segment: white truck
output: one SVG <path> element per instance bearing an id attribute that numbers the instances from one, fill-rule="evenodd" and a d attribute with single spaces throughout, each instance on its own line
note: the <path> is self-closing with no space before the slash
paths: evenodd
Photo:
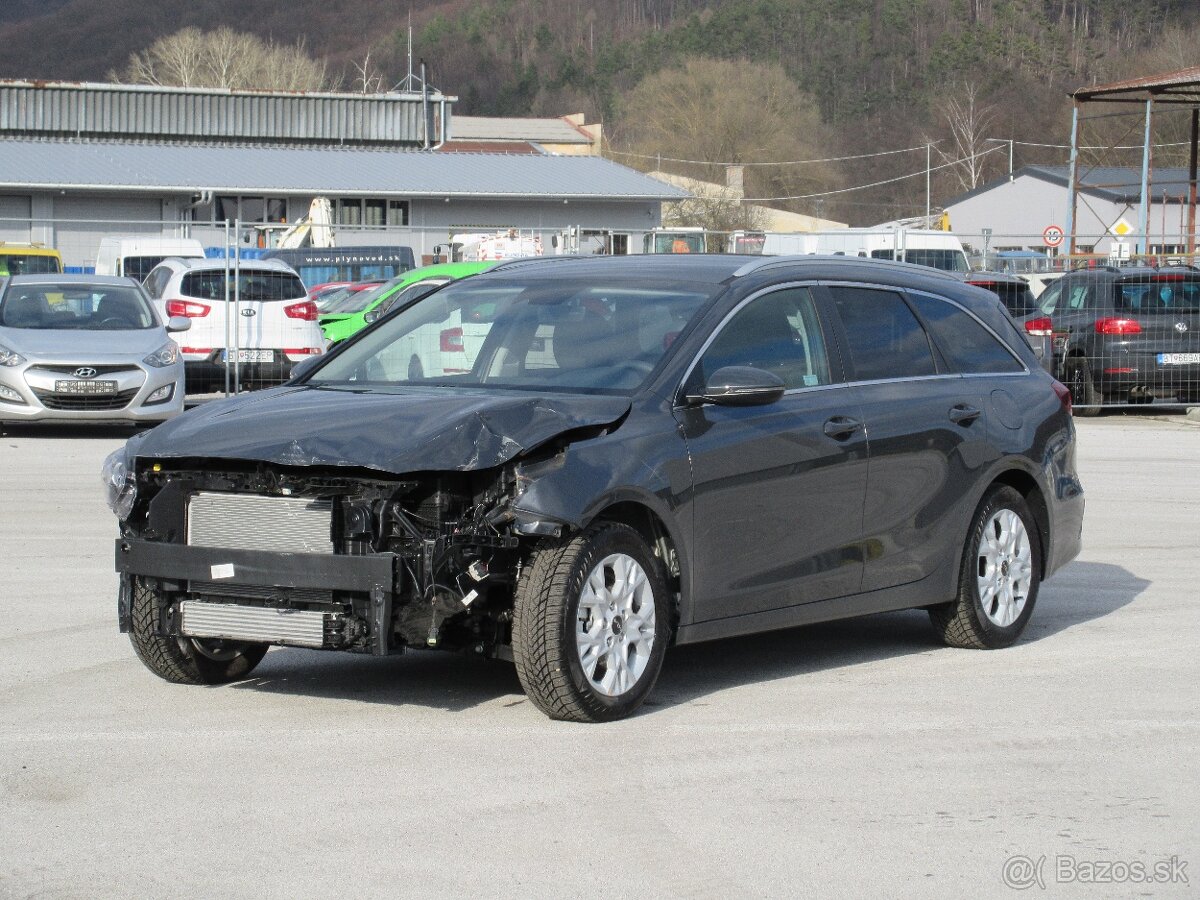
<path id="1" fill-rule="evenodd" d="M 451 236 L 448 247 L 443 245 L 435 248 L 435 252 L 446 254 L 451 262 L 463 262 L 501 260 L 528 257 L 542 256 L 544 252 L 541 236 L 513 228 L 494 232 L 472 233 L 456 233 Z"/>
<path id="2" fill-rule="evenodd" d="M 197 239 L 144 235 L 123 236 L 106 236 L 101 239 L 96 258 L 95 273 L 99 275 L 112 275 L 129 277 L 139 282 L 143 281 L 150 271 L 166 258 L 205 259 L 204 247 Z"/>
<path id="3" fill-rule="evenodd" d="M 893 260 L 918 264 L 953 272 L 967 272 L 971 269 L 961 241 L 952 232 L 902 227 L 876 226 L 875 227 L 837 229 L 807 233 L 735 232 L 731 235 L 730 246 L 733 252 L 773 255 L 838 255 Z"/>

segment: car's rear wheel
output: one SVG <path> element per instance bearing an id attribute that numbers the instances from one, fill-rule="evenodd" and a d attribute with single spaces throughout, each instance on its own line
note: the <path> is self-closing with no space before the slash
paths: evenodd
<path id="1" fill-rule="evenodd" d="M 668 592 L 661 564 L 637 532 L 621 523 L 599 523 L 572 537 L 545 541 L 533 552 L 516 591 L 513 625 L 513 652 L 520 681 L 531 701 L 553 719 L 587 722 L 609 721 L 628 716 L 642 704 L 658 677 L 669 636 Z"/>
<path id="2" fill-rule="evenodd" d="M 944 641 L 951 646 L 979 649 L 1007 647 L 1018 639 L 1033 612 L 1039 587 L 1042 555 L 1039 533 L 1033 515 L 1023 497 L 1011 487 L 999 485 L 989 490 L 978 507 L 966 540 L 957 596 L 952 602 L 933 607 L 929 610 L 932 622 Z"/>
<path id="3" fill-rule="evenodd" d="M 139 579 L 134 582 L 131 610 L 130 639 L 137 656 L 151 672 L 172 683 L 200 685 L 222 684 L 247 677 L 267 653 L 268 645 L 232 641 L 164 636 L 156 634 L 156 621 L 158 614 L 157 594 L 152 587 Z"/>
<path id="4" fill-rule="evenodd" d="M 1071 395 L 1074 415 L 1084 417 L 1096 416 L 1101 412 L 1100 394 L 1095 385 L 1090 365 L 1085 358 L 1069 360 L 1067 368 L 1067 382 Z"/>

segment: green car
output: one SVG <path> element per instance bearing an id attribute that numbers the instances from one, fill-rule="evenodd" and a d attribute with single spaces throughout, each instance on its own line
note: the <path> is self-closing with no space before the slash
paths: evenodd
<path id="1" fill-rule="evenodd" d="M 495 265 L 496 261 L 435 264 L 408 271 L 373 289 L 351 293 L 325 310 L 318 318 L 325 338 L 331 345 L 347 339 L 394 308 L 405 305 L 431 292 L 445 283 L 481 272 Z"/>

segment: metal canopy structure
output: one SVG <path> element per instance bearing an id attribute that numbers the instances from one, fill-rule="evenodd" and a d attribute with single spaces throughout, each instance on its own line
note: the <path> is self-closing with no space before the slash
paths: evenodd
<path id="1" fill-rule="evenodd" d="M 1080 111 L 1081 105 L 1088 103 L 1138 104 L 1144 106 L 1144 131 L 1139 216 L 1137 236 L 1137 254 L 1144 257 L 1148 252 L 1150 189 L 1150 179 L 1152 167 L 1152 129 L 1155 106 L 1191 107 L 1190 151 L 1188 173 L 1188 192 L 1187 243 L 1188 254 L 1193 255 L 1196 249 L 1197 153 L 1200 142 L 1200 65 L 1169 73 L 1078 89 L 1070 94 L 1073 104 L 1069 174 L 1069 204 L 1066 219 L 1069 253 L 1073 255 L 1076 249 L 1076 214 L 1079 185 L 1078 171 Z"/>

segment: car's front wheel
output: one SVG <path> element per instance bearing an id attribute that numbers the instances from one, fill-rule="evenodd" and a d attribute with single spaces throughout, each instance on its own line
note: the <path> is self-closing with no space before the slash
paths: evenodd
<path id="1" fill-rule="evenodd" d="M 158 606 L 156 591 L 139 578 L 133 585 L 130 638 L 137 656 L 150 671 L 168 681 L 181 684 L 206 685 L 228 683 L 248 676 L 266 654 L 267 645 L 223 640 L 162 636 L 156 633 Z"/>
<path id="2" fill-rule="evenodd" d="M 1006 647 L 1014 643 L 1023 631 L 1033 611 L 1038 592 L 1041 568 L 1041 544 L 1035 520 L 1024 498 L 1012 487 L 998 485 L 991 488 L 978 507 L 966 540 L 957 596 L 954 601 L 929 608 L 932 623 L 945 642 L 952 646 L 978 649 Z"/>
<path id="3" fill-rule="evenodd" d="M 513 652 L 519 678 L 530 700 L 553 719 L 586 722 L 612 721 L 629 715 L 641 705 L 657 679 L 669 637 L 670 606 L 662 564 L 634 529 L 618 523 L 599 523 L 574 536 L 544 542 L 533 552 L 516 590 L 513 625 Z"/>

